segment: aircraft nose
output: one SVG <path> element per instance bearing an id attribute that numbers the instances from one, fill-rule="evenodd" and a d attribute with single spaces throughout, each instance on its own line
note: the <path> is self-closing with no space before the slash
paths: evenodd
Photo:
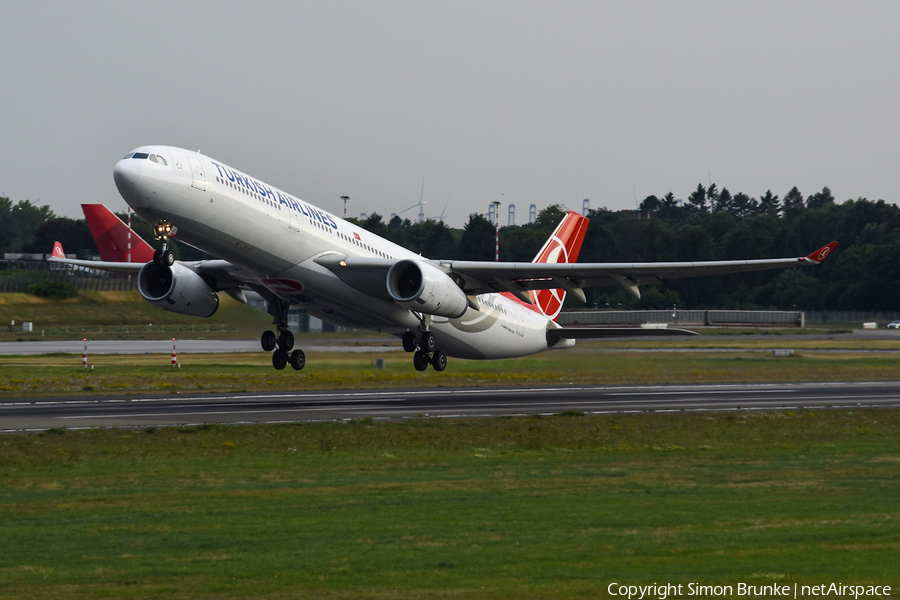
<path id="1" fill-rule="evenodd" d="M 123 159 L 118 162 L 114 168 L 114 181 L 121 192 L 123 186 L 135 186 L 140 178 L 141 170 L 141 161 L 132 159 Z"/>
<path id="2" fill-rule="evenodd" d="M 119 161 L 114 168 L 113 176 L 117 188 L 120 194 L 126 202 L 134 208 L 137 208 L 136 204 L 142 204 L 142 200 L 145 201 L 145 194 L 141 193 L 140 183 L 143 164 L 146 161 L 127 158 Z"/>

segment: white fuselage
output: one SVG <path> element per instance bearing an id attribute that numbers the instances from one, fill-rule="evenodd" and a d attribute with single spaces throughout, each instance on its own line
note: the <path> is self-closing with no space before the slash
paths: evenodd
<path id="1" fill-rule="evenodd" d="M 347 284 L 314 260 L 323 254 L 336 252 L 355 257 L 428 260 L 323 210 L 201 154 L 169 146 L 145 146 L 134 151 L 162 157 L 161 161 L 126 158 L 117 163 L 114 173 L 116 184 L 125 201 L 139 214 L 152 223 L 165 218 L 177 227 L 176 238 L 218 256 L 250 273 L 270 291 L 325 321 L 352 327 L 378 329 L 397 334 L 416 329 L 421 322 L 412 312 L 391 300 L 374 297 Z M 452 319 L 433 317 L 430 324 L 438 347 L 452 357 L 490 359 L 524 356 L 547 350 L 548 318 L 527 305 L 498 294 L 477 295 L 478 311 L 469 308 L 463 316 Z"/>

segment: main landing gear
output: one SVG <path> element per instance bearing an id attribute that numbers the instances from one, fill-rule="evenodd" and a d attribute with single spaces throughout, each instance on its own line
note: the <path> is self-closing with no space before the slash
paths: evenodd
<path id="1" fill-rule="evenodd" d="M 273 367 L 278 370 L 283 370 L 289 363 L 294 370 L 302 370 L 305 365 L 305 353 L 300 349 L 293 349 L 294 343 L 294 336 L 287 326 L 287 319 L 288 303 L 278 298 L 272 298 L 269 302 L 269 312 L 273 315 L 278 333 L 268 330 L 261 335 L 261 345 L 263 350 L 267 352 L 273 352 L 272 357 Z"/>
<path id="2" fill-rule="evenodd" d="M 402 339 L 404 351 L 414 353 L 413 360 L 414 367 L 418 371 L 425 371 L 430 363 L 436 371 L 444 371 L 447 366 L 447 354 L 441 350 L 435 350 L 436 346 L 436 342 L 433 333 L 424 329 L 418 337 L 411 331 L 405 332 Z"/>
<path id="3" fill-rule="evenodd" d="M 160 266 L 169 267 L 173 265 L 175 261 L 174 255 L 169 246 L 169 240 L 175 236 L 178 229 L 166 220 L 160 220 L 154 226 L 153 230 L 155 239 L 161 242 L 162 247 L 154 252 L 153 262 Z"/>

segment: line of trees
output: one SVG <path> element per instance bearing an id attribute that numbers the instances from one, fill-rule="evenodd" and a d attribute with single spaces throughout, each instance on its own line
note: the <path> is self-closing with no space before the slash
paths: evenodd
<path id="1" fill-rule="evenodd" d="M 842 244 L 820 267 L 672 281 L 664 286 L 644 286 L 640 301 L 613 287 L 586 290 L 589 306 L 617 308 L 741 308 L 822 310 L 826 309 L 894 311 L 900 309 L 900 207 L 863 198 L 837 203 L 828 187 L 806 197 L 795 187 L 782 197 L 769 192 L 759 198 L 700 183 L 682 203 L 672 193 L 644 198 L 638 211 L 592 210 L 579 262 L 636 262 L 722 260 L 803 256 L 835 239 Z M 364 220 L 351 220 L 370 231 L 433 259 L 494 260 L 494 226 L 484 215 L 474 214 L 462 229 L 452 229 L 439 220 L 416 223 L 395 216 L 387 222 L 375 212 Z M 62 242 L 67 252 L 92 251 L 94 244 L 85 221 L 55 216 L 49 208 L 22 201 L 14 205 L 9 199 L 0 197 L 0 247 L 5 252 L 49 252 L 55 239 Z M 533 224 L 500 228 L 500 261 L 530 261 L 566 213 L 565 207 L 556 203 L 542 210 Z M 134 216 L 135 230 L 147 240 L 150 226 Z M 193 249 L 181 246 L 181 257 L 189 260 L 202 257 Z"/>

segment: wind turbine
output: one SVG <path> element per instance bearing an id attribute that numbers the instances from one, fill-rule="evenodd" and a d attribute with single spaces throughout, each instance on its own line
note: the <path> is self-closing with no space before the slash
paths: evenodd
<path id="1" fill-rule="evenodd" d="M 424 177 L 423 177 L 421 190 L 419 202 L 395 214 L 400 215 L 416 207 L 420 208 L 419 209 L 418 220 L 419 223 L 424 222 L 425 218 L 424 213 L 424 205 L 427 203 L 423 201 L 424 191 Z"/>
<path id="2" fill-rule="evenodd" d="M 441 214 L 437 217 L 432 217 L 433 220 L 440 220 L 442 223 L 446 215 L 446 210 L 449 204 L 450 199 L 452 195 L 452 191 L 451 191 L 446 202 Z"/>

